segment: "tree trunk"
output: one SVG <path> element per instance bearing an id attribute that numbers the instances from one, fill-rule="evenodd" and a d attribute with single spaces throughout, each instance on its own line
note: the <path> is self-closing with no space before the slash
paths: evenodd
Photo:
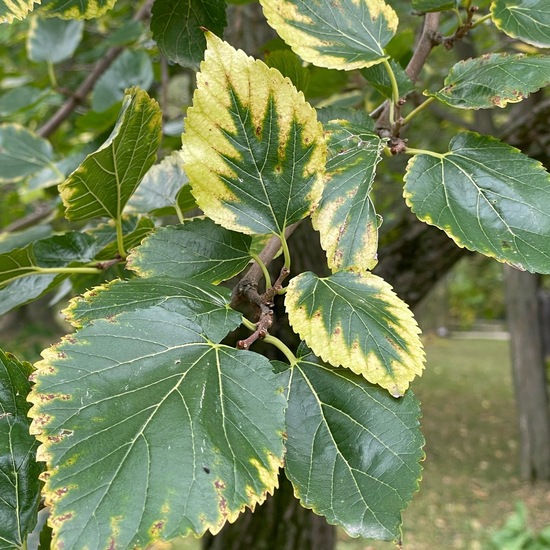
<path id="1" fill-rule="evenodd" d="M 506 265 L 505 270 L 505 286 L 508 322 L 511 338 L 512 365 L 519 423 L 520 457 L 520 475 L 524 480 L 550 480 L 550 422 L 544 357 L 541 336 L 538 297 L 539 277 L 526 272 L 521 272 Z"/>

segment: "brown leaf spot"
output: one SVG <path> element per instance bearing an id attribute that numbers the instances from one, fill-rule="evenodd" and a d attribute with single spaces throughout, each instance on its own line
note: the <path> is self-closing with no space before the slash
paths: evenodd
<path id="1" fill-rule="evenodd" d="M 227 507 L 227 502 L 225 498 L 221 497 L 220 499 L 219 506 L 220 511 L 223 518 L 227 518 L 228 514 Z"/>
<path id="2" fill-rule="evenodd" d="M 53 516 L 49 519 L 54 525 L 59 526 L 61 525 L 68 520 L 72 519 L 73 517 L 73 512 L 69 512 L 65 514 L 60 516 Z"/>
<path id="3" fill-rule="evenodd" d="M 163 529 L 165 525 L 165 520 L 158 520 L 153 523 L 153 524 L 149 531 L 152 536 L 154 537 L 158 537 Z"/>
<path id="4" fill-rule="evenodd" d="M 261 126 L 257 126 L 255 129 L 255 133 L 258 137 L 261 136 L 262 130 Z"/>
<path id="5" fill-rule="evenodd" d="M 110 537 L 108 550 L 116 550 L 116 542 L 114 538 L 115 537 Z"/>
<path id="6" fill-rule="evenodd" d="M 61 359 L 63 359 L 67 358 L 67 357 L 66 353 L 60 351 L 58 352 L 57 353 L 57 357 Z"/>
<path id="7" fill-rule="evenodd" d="M 225 483 L 224 482 L 220 480 L 216 480 L 214 483 L 214 487 L 218 490 L 220 491 L 225 489 L 226 487 Z"/>
<path id="8" fill-rule="evenodd" d="M 336 328 L 333 333 L 335 335 L 339 335 L 341 333 L 341 329 L 340 327 L 336 327 Z"/>

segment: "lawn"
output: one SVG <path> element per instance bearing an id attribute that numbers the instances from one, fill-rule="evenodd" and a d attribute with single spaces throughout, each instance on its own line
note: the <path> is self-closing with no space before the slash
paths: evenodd
<path id="1" fill-rule="evenodd" d="M 496 340 L 463 340 L 431 338 L 426 341 L 427 367 L 424 376 L 413 383 L 413 390 L 422 402 L 422 428 L 426 439 L 424 473 L 420 489 L 404 514 L 403 536 L 404 550 L 464 549 L 472 550 L 491 548 L 489 541 L 491 533 L 502 526 L 518 500 L 526 503 L 531 527 L 538 529 L 550 523 L 550 484 L 533 486 L 521 482 L 517 476 L 517 427 L 511 381 L 508 342 Z M 15 348 L 2 343 L 9 350 L 22 355 L 28 360 L 36 360 L 37 348 L 48 338 L 45 334 L 21 335 Z M 394 544 L 351 539 L 342 532 L 339 536 L 338 550 L 393 550 Z M 198 541 L 187 539 L 174 545 L 173 550 L 195 550 L 200 547 Z"/>

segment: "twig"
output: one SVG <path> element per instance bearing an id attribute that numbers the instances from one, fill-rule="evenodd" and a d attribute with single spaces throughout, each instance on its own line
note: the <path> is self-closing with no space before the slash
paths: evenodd
<path id="1" fill-rule="evenodd" d="M 70 115 L 76 108 L 80 104 L 85 100 L 88 94 L 93 88 L 98 79 L 124 50 L 123 47 L 118 46 L 109 49 L 105 55 L 97 63 L 90 73 L 77 89 L 65 102 L 58 110 L 37 132 L 40 136 L 45 138 L 50 136 Z M 132 19 L 138 21 L 147 17 L 150 13 L 150 11 L 154 0 L 146 0 L 140 9 L 137 11 Z"/>

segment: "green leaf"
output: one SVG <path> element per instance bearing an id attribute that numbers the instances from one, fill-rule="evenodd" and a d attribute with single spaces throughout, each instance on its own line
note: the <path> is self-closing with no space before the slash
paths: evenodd
<path id="1" fill-rule="evenodd" d="M 30 275 L 14 281 L 0 288 L 0 316 L 13 309 L 30 302 L 38 298 L 57 286 L 66 276 L 57 276 L 53 274 L 45 275 Z"/>
<path id="2" fill-rule="evenodd" d="M 537 47 L 550 47 L 550 7 L 547 0 L 495 0 L 491 5 L 491 12 L 493 21 L 498 28 L 510 36 L 521 40 Z"/>
<path id="3" fill-rule="evenodd" d="M 87 19 L 100 17 L 112 8 L 117 0 L 42 0 L 39 12 L 49 16 L 55 16 L 64 19 Z"/>
<path id="4" fill-rule="evenodd" d="M 266 53 L 265 62 L 269 67 L 277 69 L 284 77 L 288 77 L 298 90 L 304 92 L 306 96 L 310 79 L 310 74 L 307 68 L 303 67 L 303 63 L 296 54 L 289 50 L 274 50 L 276 51 Z"/>
<path id="5" fill-rule="evenodd" d="M 82 297 L 74 299 L 64 313 L 70 323 L 79 328 L 93 320 L 101 318 L 109 318 L 122 312 L 159 306 L 168 311 L 173 311 L 197 323 L 212 342 L 220 342 L 229 332 L 241 325 L 241 314 L 230 308 L 231 290 L 197 280 L 181 280 L 164 278 L 141 279 L 137 278 L 127 281 L 117 280 L 95 288 L 85 293 Z"/>
<path id="6" fill-rule="evenodd" d="M 3 286 L 22 276 L 39 272 L 40 268 L 61 267 L 76 263 L 88 263 L 93 259 L 94 243 L 93 237 L 84 233 L 76 232 L 70 232 L 63 235 L 57 235 L 31 243 L 23 248 L 15 249 L 0 255 L 0 286 Z"/>
<path id="7" fill-rule="evenodd" d="M 183 145 L 184 168 L 188 176 L 199 207 L 216 222 L 229 229 L 249 234 L 282 234 L 287 226 L 307 216 L 318 201 L 322 192 L 326 148 L 321 125 L 317 121 L 316 112 L 279 72 L 235 49 L 208 32 L 206 57 L 197 76 L 197 87 L 192 106 L 187 112 Z"/>
<path id="8" fill-rule="evenodd" d="M 52 90 L 48 88 L 42 89 L 30 86 L 18 86 L 18 87 L 10 90 L 0 96 L 0 115 L 1 117 L 12 115 L 18 112 L 23 112 L 39 104 L 52 94 Z"/>
<path id="9" fill-rule="evenodd" d="M 550 273 L 550 248 L 548 238 L 550 231 L 550 176 L 538 162 L 524 155 L 520 151 L 493 138 L 472 133 L 462 133 L 451 140 L 448 153 L 437 155 L 418 154 L 410 160 L 407 169 L 404 192 L 407 203 L 418 218 L 445 231 L 459 246 L 474 250 L 521 269 L 539 273 Z"/>
<path id="10" fill-rule="evenodd" d="M 30 61 L 39 62 L 43 61 L 55 64 L 72 57 L 82 38 L 84 26 L 83 21 L 66 21 L 55 18 L 45 19 L 33 16 L 27 37 L 27 54 Z"/>
<path id="11" fill-rule="evenodd" d="M 159 163 L 152 166 L 146 174 L 133 195 L 130 199 L 127 205 L 127 210 L 137 212 L 146 213 L 170 207 L 174 213 L 178 206 L 178 194 L 181 190 L 188 182 L 187 176 L 183 170 L 183 162 L 179 151 L 175 151 L 170 155 L 166 157 Z"/>
<path id="12" fill-rule="evenodd" d="M 99 79 L 93 89 L 91 101 L 93 110 L 102 112 L 107 110 L 124 98 L 126 89 L 132 86 L 141 88 L 143 90 L 149 90 L 154 78 L 151 59 L 147 53 L 143 51 L 134 51 L 126 50 L 120 55 L 103 75 Z"/>
<path id="13" fill-rule="evenodd" d="M 155 307 L 92 323 L 44 353 L 44 360 L 37 364 L 36 384 L 29 399 L 33 402 L 31 430 L 42 443 L 38 455 L 47 461 L 48 476 L 44 490 L 47 502 L 52 506 L 53 546 L 71 550 L 86 548 L 121 548 L 146 547 L 156 540 L 220 530 L 227 521 L 233 522 L 244 508 L 260 504 L 277 485 L 277 474 L 283 460 L 284 410 L 287 404 L 279 380 L 264 356 L 206 341 L 200 333 L 199 327 L 179 314 Z"/>
<path id="14" fill-rule="evenodd" d="M 383 49 L 396 32 L 398 21 L 395 11 L 381 0 L 355 0 L 351 2 L 339 2 L 335 4 L 333 0 L 317 0 L 312 4 L 311 0 L 259 0 L 268 22 L 278 34 L 302 59 L 321 67 L 349 70 L 368 67 L 389 58 Z"/>
<path id="15" fill-rule="evenodd" d="M 155 228 L 155 222 L 149 218 L 134 216 L 124 216 L 122 219 L 122 227 L 124 250 L 129 250 L 139 245 L 144 238 Z M 97 238 L 95 260 L 112 260 L 117 257 L 118 251 L 118 247 L 116 237 L 116 229 L 111 221 L 109 224 L 102 224 L 89 233 Z"/>
<path id="16" fill-rule="evenodd" d="M 50 165 L 53 153 L 51 145 L 47 140 L 40 137 L 23 127 L 16 124 L 7 123 L 0 125 L 0 164 L 2 168 L 0 172 L 0 183 L 16 182 Z"/>
<path id="17" fill-rule="evenodd" d="M 239 273 L 247 266 L 251 259 L 250 255 L 251 237 L 231 231 L 217 225 L 209 219 L 195 219 L 176 226 L 161 228 L 146 239 L 141 246 L 135 249 L 128 258 L 127 266 L 142 277 L 195 278 L 215 284 L 228 279 Z"/>
<path id="18" fill-rule="evenodd" d="M 169 60 L 185 67 L 189 67 L 197 70 L 204 55 L 206 44 L 203 27 L 217 35 L 222 35 L 224 29 L 227 24 L 226 15 L 226 0 L 155 0 L 152 11 L 151 30 L 160 50 Z"/>
<path id="19" fill-rule="evenodd" d="M 368 68 L 362 69 L 361 73 L 366 80 L 379 92 L 388 99 L 392 99 L 392 84 L 387 71 L 384 66 L 379 64 Z M 391 59 L 390 64 L 397 81 L 400 98 L 405 97 L 415 89 L 414 85 L 403 69 L 400 64 Z"/>
<path id="20" fill-rule="evenodd" d="M 459 4 L 458 0 L 412 0 L 412 9 L 418 13 L 433 12 L 448 10 L 454 9 Z"/>
<path id="21" fill-rule="evenodd" d="M 302 505 L 327 518 L 327 522 L 343 527 L 350 535 L 382 540 L 397 540 L 400 535 L 401 513 L 417 490 L 421 472 L 420 461 L 425 457 L 422 449 L 424 442 L 419 426 L 420 409 L 418 401 L 410 391 L 401 399 L 395 400 L 379 387 L 371 385 L 362 378 L 346 369 L 338 369 L 322 363 L 312 354 L 300 358 L 291 371 L 286 418 L 287 432 L 285 470 Z"/>
<path id="22" fill-rule="evenodd" d="M 61 196 L 66 209 L 65 214 L 69 220 L 86 220 L 96 217 L 107 216 L 113 219 L 119 218 L 125 205 L 148 169 L 154 163 L 161 136 L 161 113 L 157 102 L 153 100 L 142 90 L 131 88 L 126 95 L 118 121 L 109 138 L 97 151 L 88 156 L 76 171 L 59 187 Z"/>
<path id="23" fill-rule="evenodd" d="M 420 331 L 408 306 L 393 293 L 391 286 L 378 276 L 348 272 L 339 272 L 322 279 L 310 272 L 305 272 L 291 280 L 286 292 L 285 303 L 290 324 L 316 355 L 335 366 L 343 366 L 362 376 L 370 382 L 381 385 L 395 397 L 403 395 L 412 379 L 423 372 L 424 352 L 419 335 Z"/>
<path id="24" fill-rule="evenodd" d="M 35 527 L 40 499 L 40 482 L 38 477 L 44 467 L 34 460 L 38 443 L 29 433 L 30 420 L 27 415 L 31 405 L 25 400 L 32 387 L 28 380 L 33 370 L 29 363 L 18 361 L 15 357 L 0 350 L 0 549 L 5 550 L 21 547 L 26 540 L 27 534 Z"/>
<path id="25" fill-rule="evenodd" d="M 377 264 L 378 232 L 379 220 L 370 197 L 373 181 L 384 144 L 375 132 L 373 121 L 366 113 L 348 110 L 330 111 L 326 114 L 325 131 L 328 135 L 329 157 L 327 164 L 326 184 L 322 199 L 312 218 L 314 227 L 319 231 L 323 249 L 327 252 L 327 263 L 333 272 L 345 269 L 370 270 Z"/>
<path id="26" fill-rule="evenodd" d="M 550 83 L 550 56 L 517 54 L 513 55 L 503 54 L 488 54 L 478 58 L 459 62 L 453 66 L 444 83 L 445 87 L 438 92 L 425 95 L 431 95 L 453 107 L 468 109 L 475 109 L 499 107 L 504 107 L 509 103 L 516 103 L 521 101 L 529 95 Z"/>

